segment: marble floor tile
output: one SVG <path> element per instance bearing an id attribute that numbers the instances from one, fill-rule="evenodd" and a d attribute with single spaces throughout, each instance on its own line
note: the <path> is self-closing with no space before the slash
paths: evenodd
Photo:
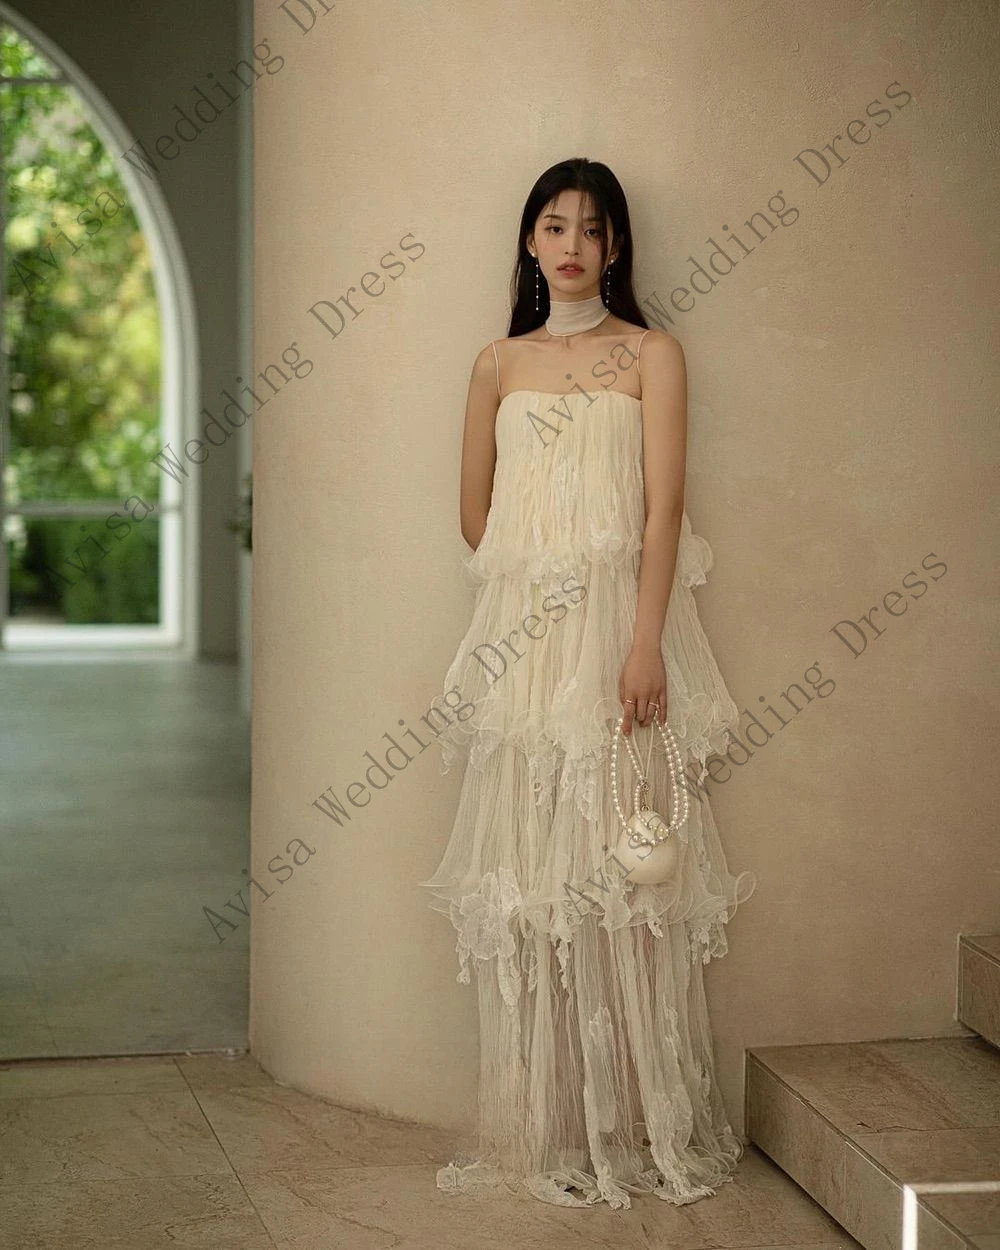
<path id="1" fill-rule="evenodd" d="M 274 1243 L 237 1178 L 222 1174 L 97 1181 L 54 1180 L 44 1184 L 0 1184 L 0 1250 L 273 1250 Z"/>
<path id="2" fill-rule="evenodd" d="M 940 1215 L 972 1241 L 978 1250 L 1000 1250 L 1000 1191 L 991 1193 L 941 1194 L 927 1194 L 922 1197 L 922 1202 L 931 1210 Z"/>
<path id="3" fill-rule="evenodd" d="M 60 1060 L 53 1062 L 0 1062 L 0 1099 L 15 1098 L 41 1098 L 90 1094 L 130 1094 L 187 1093 L 188 1087 L 183 1075 L 172 1057 L 141 1056 L 136 1058 L 114 1059 Z"/>
<path id="4" fill-rule="evenodd" d="M 831 1216 L 763 1152 L 748 1145 L 733 1177 L 711 1199 L 683 1208 L 708 1245 L 732 1247 L 746 1246 L 759 1247 L 817 1243 L 830 1243 L 849 1247 L 855 1245 Z M 669 1226 L 662 1228 L 663 1245 L 672 1245 L 668 1238 Z M 654 1213 L 653 1226 L 659 1228 Z"/>
<path id="5" fill-rule="evenodd" d="M 901 1131 L 858 1135 L 853 1142 L 893 1176 L 904 1183 L 947 1181 L 983 1181 L 1000 1180 L 1000 1126 L 932 1131 Z"/>
<path id="6" fill-rule="evenodd" d="M 858 1250 L 857 1243 L 846 1235 L 809 1198 L 765 1159 L 752 1151 L 745 1177 L 724 1183 L 715 1195 L 678 1207 L 649 1194 L 633 1195 L 631 1209 L 614 1211 L 603 1202 L 588 1208 L 561 1208 L 540 1202 L 529 1194 L 444 1193 L 436 1188 L 434 1166 L 417 1166 L 251 1171 L 241 1177 L 279 1250 L 447 1250 L 632 1250 L 714 1250 L 724 1247 L 781 1247 L 785 1250 Z"/>
<path id="7" fill-rule="evenodd" d="M 1000 1124 L 1000 1052 L 981 1037 L 931 1038 L 870 1043 L 870 1049 L 890 1062 L 895 1070 L 903 1070 L 946 1107 L 958 1126 L 981 1127 Z"/>
<path id="8" fill-rule="evenodd" d="M 847 1043 L 754 1048 L 754 1053 L 815 1110 L 849 1138 L 861 1133 L 898 1129 L 930 1130 L 963 1127 L 968 1106 L 965 1098 L 956 1103 L 947 1084 L 930 1088 L 902 1062 L 897 1062 L 890 1051 L 879 1049 L 879 1043 Z"/>
<path id="9" fill-rule="evenodd" d="M 456 1145 L 456 1134 L 440 1129 L 387 1119 L 345 1109 L 280 1085 L 245 1085 L 241 1087 L 196 1089 L 195 1097 L 237 1173 L 318 1166 L 337 1167 L 389 1164 L 432 1163 L 443 1165 L 449 1161 Z"/>
<path id="10" fill-rule="evenodd" d="M 839 1216 L 845 1227 L 869 1250 L 902 1250 L 903 1194 L 900 1185 L 885 1169 L 875 1164 L 867 1153 L 853 1143 L 847 1143 L 845 1163 L 845 1202 Z M 917 1250 L 967 1250 L 958 1234 L 941 1223 L 933 1211 L 917 1206 Z"/>
<path id="11" fill-rule="evenodd" d="M 115 1060 L 3 1063 L 0 1072 L 0 1250 L 299 1250 L 658 1250 L 719 1250 L 768 1247 L 795 1250 L 857 1250 L 857 1245 L 761 1151 L 748 1146 L 734 1176 L 709 1198 L 679 1207 L 649 1195 L 635 1195 L 631 1210 L 612 1211 L 605 1203 L 582 1209 L 553 1207 L 525 1193 L 445 1194 L 436 1187 L 436 1170 L 463 1146 L 455 1133 L 350 1111 L 279 1085 L 248 1055 L 196 1054 Z"/>
<path id="12" fill-rule="evenodd" d="M 625 1250 L 654 1245 L 643 1238 L 641 1229 L 632 1229 L 638 1210 L 611 1212 L 605 1204 L 587 1209 L 558 1208 L 542 1203 L 527 1194 L 502 1196 L 446 1194 L 436 1188 L 434 1166 L 411 1165 L 289 1170 L 245 1173 L 241 1179 L 279 1250 L 451 1250 Z M 670 1242 L 671 1250 L 707 1250 L 709 1243 L 682 1234 Z"/>
<path id="13" fill-rule="evenodd" d="M 280 1086 L 252 1055 L 245 1053 L 233 1055 L 203 1054 L 186 1056 L 182 1055 L 174 1056 L 173 1060 L 178 1070 L 191 1089 L 197 1092 L 227 1089 L 250 1085 Z"/>
<path id="14" fill-rule="evenodd" d="M 120 1180 L 138 1177 L 231 1174 L 231 1168 L 191 1091 L 182 1093 L 57 1095 L 48 1097 L 16 1097 L 0 1099 L 0 1182 L 22 1181 L 32 1183 L 60 1180 Z"/>

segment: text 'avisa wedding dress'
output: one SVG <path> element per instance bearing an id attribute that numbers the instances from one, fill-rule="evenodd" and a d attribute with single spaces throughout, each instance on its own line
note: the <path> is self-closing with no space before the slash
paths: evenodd
<path id="1" fill-rule="evenodd" d="M 705 581 L 713 555 L 684 514 L 674 581 L 662 635 L 668 699 L 667 715 L 685 762 L 691 794 L 680 869 L 668 885 L 635 885 L 607 857 L 622 832 L 610 787 L 609 751 L 619 715 L 618 682 L 633 637 L 644 518 L 641 401 L 620 391 L 552 393 L 518 390 L 502 398 L 495 422 L 497 456 L 491 505 L 483 539 L 464 564 L 478 582 L 472 620 L 444 681 L 449 723 L 440 733 L 443 773 L 458 759 L 466 763 L 458 809 L 443 858 L 426 885 L 456 927 L 461 982 L 476 972 L 480 1020 L 479 1151 L 439 1169 L 439 1188 L 465 1190 L 485 1183 L 524 1184 L 537 1198 L 563 1205 L 631 1206 L 629 1193 L 649 1192 L 678 1205 L 707 1196 L 732 1175 L 743 1148 L 728 1122 L 717 1086 L 701 965 L 727 952 L 724 924 L 757 886 L 753 872 L 731 875 L 703 786 L 706 757 L 725 750 L 739 717 L 701 627 L 691 588 Z M 633 725 L 634 743 L 644 762 L 654 733 L 649 803 L 668 817 L 669 773 L 663 743 L 654 727 Z M 632 773 L 623 745 L 618 751 L 622 810 L 630 814 Z"/>

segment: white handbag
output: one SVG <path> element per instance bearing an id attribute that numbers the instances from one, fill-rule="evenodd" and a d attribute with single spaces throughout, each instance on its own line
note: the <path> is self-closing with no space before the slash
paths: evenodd
<path id="1" fill-rule="evenodd" d="M 689 813 L 689 795 L 681 783 L 682 769 L 680 753 L 672 729 L 660 721 L 658 709 L 654 707 L 654 720 L 650 727 L 650 742 L 645 772 L 641 767 L 632 742 L 632 735 L 622 735 L 623 715 L 616 726 L 611 752 L 611 776 L 613 800 L 623 831 L 613 854 L 624 868 L 629 881 L 638 884 L 660 884 L 669 880 L 677 872 L 682 850 L 677 832 L 686 824 Z M 669 823 L 648 804 L 649 788 L 648 775 L 652 754 L 654 724 L 659 731 L 666 748 L 670 772 L 672 818 Z M 617 771 L 618 743 L 623 737 L 637 777 L 633 793 L 633 814 L 626 820 L 619 797 Z"/>

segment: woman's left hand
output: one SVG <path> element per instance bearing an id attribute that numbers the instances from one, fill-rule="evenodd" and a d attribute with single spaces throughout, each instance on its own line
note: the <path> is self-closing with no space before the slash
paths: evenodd
<path id="1" fill-rule="evenodd" d="M 658 645 L 654 647 L 633 647 L 628 656 L 622 670 L 619 683 L 619 698 L 623 705 L 623 734 L 631 733 L 633 718 L 644 726 L 651 721 L 654 710 L 659 707 L 658 717 L 661 724 L 665 723 L 667 712 L 666 672 L 660 649 Z"/>

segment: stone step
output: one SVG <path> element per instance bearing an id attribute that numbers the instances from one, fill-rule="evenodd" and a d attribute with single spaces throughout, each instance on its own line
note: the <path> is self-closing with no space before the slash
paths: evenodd
<path id="1" fill-rule="evenodd" d="M 748 1137 L 868 1250 L 1000 1250 L 1000 1052 L 979 1036 L 758 1047 L 746 1050 L 746 1130 Z M 903 1241 L 904 1202 L 914 1206 L 915 1240 Z M 951 1186 L 951 1192 L 933 1190 L 933 1186 Z"/>
<path id="2" fill-rule="evenodd" d="M 960 1022 L 996 1046 L 1000 1048 L 1000 935 L 973 936 L 961 935 L 959 942 L 958 995 L 957 1016 Z"/>

